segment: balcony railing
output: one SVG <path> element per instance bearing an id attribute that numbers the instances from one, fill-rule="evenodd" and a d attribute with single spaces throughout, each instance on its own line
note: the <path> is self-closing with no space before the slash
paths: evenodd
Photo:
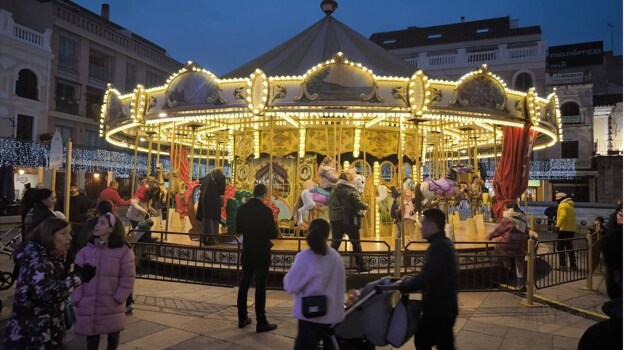
<path id="1" fill-rule="evenodd" d="M 98 66 L 93 64 L 89 64 L 89 78 L 92 78 L 99 81 L 104 82 L 106 83 L 111 81 L 111 70 L 107 68 Z"/>
<path id="2" fill-rule="evenodd" d="M 608 155 L 621 154 L 624 149 L 623 144 L 623 139 L 615 139 L 610 142 L 605 140 L 603 141 L 596 141 L 594 144 L 594 150 L 597 155 Z"/>
<path id="3" fill-rule="evenodd" d="M 12 13 L 4 10 L 0 10 L 0 35 L 7 36 L 30 46 L 36 47 L 47 51 L 51 51 L 51 29 L 47 29 L 42 33 L 27 27 L 15 23 L 12 16 Z"/>
<path id="4" fill-rule="evenodd" d="M 459 49 L 458 53 L 441 55 L 436 56 L 430 55 L 426 52 L 419 52 L 418 57 L 410 57 L 404 59 L 407 63 L 421 69 L 450 67 L 448 66 L 459 67 L 473 67 L 482 63 L 498 63 L 502 64 L 509 63 L 516 63 L 522 60 L 543 60 L 545 56 L 542 42 L 536 42 L 535 46 L 515 48 L 507 48 L 505 44 L 499 45 L 498 49 L 494 50 L 475 52 L 465 52 L 465 49 Z M 414 52 L 410 53 L 413 56 Z"/>
<path id="5" fill-rule="evenodd" d="M 74 57 L 62 55 L 58 55 L 58 67 L 61 71 L 62 70 L 75 73 L 78 69 L 78 61 L 79 60 Z"/>

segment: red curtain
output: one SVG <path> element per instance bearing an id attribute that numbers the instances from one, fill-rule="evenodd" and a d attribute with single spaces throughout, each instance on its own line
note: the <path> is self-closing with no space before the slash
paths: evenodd
<path id="1" fill-rule="evenodd" d="M 182 147 L 178 149 L 177 148 L 174 154 L 170 151 L 170 159 L 174 162 L 170 166 L 170 168 L 178 173 L 178 178 L 184 183 L 188 186 L 191 181 L 190 181 L 188 165 L 188 148 Z"/>
<path id="2" fill-rule="evenodd" d="M 528 124 L 523 128 L 507 126 L 503 127 L 503 147 L 501 159 L 495 171 L 493 182 L 494 193 L 497 201 L 493 208 L 497 218 L 502 219 L 503 212 L 507 203 L 515 202 L 524 192 L 528 185 L 530 162 L 534 142 L 537 132 L 531 129 Z"/>

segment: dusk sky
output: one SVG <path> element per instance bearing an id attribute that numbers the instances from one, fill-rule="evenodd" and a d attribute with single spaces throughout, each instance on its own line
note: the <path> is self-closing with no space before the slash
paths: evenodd
<path id="1" fill-rule="evenodd" d="M 79 4 L 98 14 L 102 2 L 110 3 L 110 20 L 166 49 L 172 57 L 182 62 L 192 60 L 219 76 L 232 70 L 271 49 L 313 24 L 324 16 L 319 7 L 321 0 L 238 0 L 234 1 L 198 0 L 143 0 L 74 0 Z M 431 26 L 459 22 L 461 16 L 465 16 L 466 21 L 508 16 L 518 20 L 521 27 L 539 25 L 542 29 L 542 37 L 547 46 L 559 45 L 591 41 L 604 41 L 604 51 L 611 51 L 611 30 L 607 23 L 613 24 L 614 53 L 622 55 L 622 0 L 527 0 L 513 1 L 493 0 L 451 1 L 381 0 L 337 0 L 339 7 L 333 16 L 368 38 L 373 32 L 400 30 L 410 26 Z"/>

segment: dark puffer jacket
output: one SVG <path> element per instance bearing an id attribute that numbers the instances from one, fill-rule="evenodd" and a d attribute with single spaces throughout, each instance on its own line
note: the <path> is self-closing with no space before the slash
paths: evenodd
<path id="1" fill-rule="evenodd" d="M 68 298 L 70 289 L 80 284 L 80 278 L 74 274 L 65 274 L 64 264 L 62 258 L 46 251 L 44 247 L 32 241 L 28 241 L 17 251 L 16 259 L 20 266 L 20 276 L 17 282 L 12 312 L 7 323 L 4 344 L 4 349 L 63 349 L 63 338 L 65 331 L 65 324 L 63 316 L 64 301 Z"/>
<path id="2" fill-rule="evenodd" d="M 356 212 L 360 210 L 365 210 L 369 207 L 363 202 L 362 202 L 354 185 L 344 180 L 339 180 L 338 182 L 331 192 L 328 200 L 329 216 L 330 221 L 339 221 L 343 220 L 343 213 L 350 216 L 355 215 Z"/>

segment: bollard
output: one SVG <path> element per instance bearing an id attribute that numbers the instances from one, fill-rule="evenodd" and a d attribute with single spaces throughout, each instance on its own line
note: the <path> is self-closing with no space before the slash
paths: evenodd
<path id="1" fill-rule="evenodd" d="M 448 224 L 448 229 L 449 239 L 454 243 L 456 240 L 455 236 L 455 232 L 454 225 L 450 224 L 449 226 Z"/>
<path id="2" fill-rule="evenodd" d="M 536 253 L 535 248 L 535 244 L 534 240 L 530 239 L 528 241 L 528 256 L 526 276 L 526 282 L 527 294 L 525 299 L 523 299 L 522 304 L 529 307 L 534 306 L 533 303 L 534 296 L 535 278 L 534 274 Z"/>
<path id="3" fill-rule="evenodd" d="M 533 215 L 529 215 L 529 221 L 530 229 L 531 231 L 535 231 L 535 217 Z"/>
<path id="4" fill-rule="evenodd" d="M 588 272 L 586 280 L 586 287 L 581 289 L 588 290 L 593 290 L 593 271 L 592 267 L 593 255 L 593 237 L 591 233 L 587 233 L 586 236 L 588 249 L 587 270 Z"/>

